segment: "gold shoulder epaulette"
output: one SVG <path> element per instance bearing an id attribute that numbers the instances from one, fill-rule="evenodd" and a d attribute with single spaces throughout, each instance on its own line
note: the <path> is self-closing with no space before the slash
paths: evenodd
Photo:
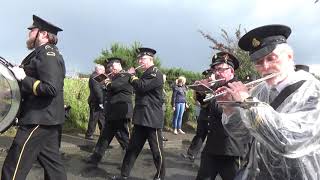
<path id="1" fill-rule="evenodd" d="M 139 79 L 139 78 L 135 76 L 131 76 L 130 81 L 131 82 L 133 82 L 135 80 Z"/>

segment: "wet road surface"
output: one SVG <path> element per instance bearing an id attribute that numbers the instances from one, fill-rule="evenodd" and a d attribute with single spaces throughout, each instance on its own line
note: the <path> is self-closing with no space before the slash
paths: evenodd
<path id="1" fill-rule="evenodd" d="M 107 150 L 104 157 L 97 167 L 88 164 L 84 161 L 92 152 L 96 141 L 88 141 L 78 136 L 75 136 L 64 134 L 62 138 L 62 146 L 61 150 L 62 156 L 67 173 L 68 180 L 109 180 L 114 175 L 119 175 L 123 157 L 125 152 L 120 147 L 118 143 L 114 141 L 110 144 L 114 147 Z M 198 156 L 195 162 L 191 162 L 185 159 L 180 155 L 185 152 L 190 143 L 190 139 L 194 136 L 192 134 L 181 136 L 171 136 L 169 133 L 167 136 L 170 141 L 164 142 L 165 159 L 166 167 L 166 180 L 194 180 L 196 177 L 200 162 Z M 144 148 L 138 157 L 131 172 L 129 180 L 152 180 L 156 171 L 153 161 L 152 155 L 147 143 L 146 143 Z M 42 168 L 39 164 L 35 163 L 32 169 L 27 176 L 27 180 L 44 180 L 43 176 L 44 172 Z M 5 149 L 9 148 L 12 140 L 12 138 L 0 137 L 0 166 L 1 168 L 6 154 Z M 221 178 L 218 177 L 217 180 Z"/>

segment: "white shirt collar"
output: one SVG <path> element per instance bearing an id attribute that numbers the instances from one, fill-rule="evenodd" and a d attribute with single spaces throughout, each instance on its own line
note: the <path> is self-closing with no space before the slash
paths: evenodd
<path id="1" fill-rule="evenodd" d="M 301 77 L 302 74 L 295 71 L 292 72 L 289 72 L 287 78 L 283 81 L 281 82 L 277 85 L 275 87 L 279 93 L 280 92 L 284 89 L 284 88 L 297 82 L 305 78 Z"/>

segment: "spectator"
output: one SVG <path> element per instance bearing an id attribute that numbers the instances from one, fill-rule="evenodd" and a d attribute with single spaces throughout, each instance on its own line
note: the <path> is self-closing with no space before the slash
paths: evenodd
<path id="1" fill-rule="evenodd" d="M 174 134 L 178 134 L 178 132 L 182 134 L 186 134 L 185 133 L 181 128 L 182 124 L 182 120 L 183 114 L 186 108 L 188 108 L 188 106 L 186 102 L 186 92 L 187 90 L 185 85 L 186 81 L 186 79 L 184 76 L 180 76 L 176 81 L 176 85 L 173 87 L 172 100 L 172 105 L 174 112 L 173 122 Z"/>

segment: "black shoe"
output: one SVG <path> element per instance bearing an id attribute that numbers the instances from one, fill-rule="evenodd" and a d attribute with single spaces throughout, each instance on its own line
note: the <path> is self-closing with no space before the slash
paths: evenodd
<path id="1" fill-rule="evenodd" d="M 163 177 L 158 177 L 158 174 L 157 176 L 152 179 L 155 180 L 163 180 L 165 178 Z"/>
<path id="2" fill-rule="evenodd" d="M 193 162 L 195 160 L 195 156 L 188 154 L 181 153 L 181 156 L 184 158 L 189 160 Z"/>
<path id="3" fill-rule="evenodd" d="M 121 176 L 114 176 L 110 179 L 113 180 L 127 180 L 128 178 L 129 177 Z"/>
<path id="4" fill-rule="evenodd" d="M 85 139 L 90 140 L 94 140 L 94 139 L 93 135 L 89 136 L 85 136 Z"/>
<path id="5" fill-rule="evenodd" d="M 168 141 L 168 139 L 163 136 L 162 139 L 164 141 Z"/>
<path id="6" fill-rule="evenodd" d="M 98 166 L 99 161 L 100 163 L 101 157 L 100 156 L 94 153 L 95 154 L 93 154 L 86 159 L 84 161 L 89 164 L 94 166 Z"/>

